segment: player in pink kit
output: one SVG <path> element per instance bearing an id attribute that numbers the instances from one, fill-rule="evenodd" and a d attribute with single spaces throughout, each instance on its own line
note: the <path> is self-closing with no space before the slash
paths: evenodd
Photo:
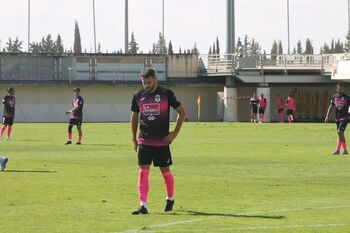
<path id="1" fill-rule="evenodd" d="M 336 87 L 336 94 L 332 97 L 330 105 L 327 111 L 326 117 L 325 118 L 325 122 L 327 122 L 330 111 L 334 106 L 335 108 L 335 118 L 339 140 L 337 142 L 337 146 L 336 151 L 333 152 L 334 155 L 339 155 L 341 147 L 343 147 L 343 154 L 348 154 L 345 137 L 344 133 L 349 120 L 349 112 L 348 112 L 350 104 L 350 97 L 344 93 L 344 88 L 342 84 L 337 84 Z"/>
<path id="2" fill-rule="evenodd" d="M 149 187 L 149 180 L 150 166 L 153 162 L 154 167 L 159 167 L 164 181 L 167 196 L 164 211 L 172 211 L 174 203 L 174 179 L 169 167 L 172 163 L 172 160 L 169 145 L 177 136 L 180 131 L 185 115 L 184 109 L 171 90 L 158 86 L 154 68 L 149 68 L 142 71 L 141 78 L 143 88 L 133 95 L 131 110 L 131 129 L 133 146 L 138 155 L 139 174 L 138 181 L 138 188 L 140 208 L 131 213 L 134 215 L 143 214 L 148 214 L 147 205 L 147 199 Z M 174 131 L 169 132 L 169 117 L 170 107 L 174 108 L 178 112 L 176 126 Z M 140 132 L 137 139 L 138 118 L 140 121 Z"/>
<path id="3" fill-rule="evenodd" d="M 266 99 L 263 94 L 262 92 L 258 99 L 259 116 L 259 123 L 265 122 L 264 121 L 264 116 L 267 103 Z"/>
<path id="4" fill-rule="evenodd" d="M 278 117 L 278 121 L 279 123 L 283 123 L 283 117 L 284 103 L 282 98 L 280 94 L 278 94 L 276 100 L 276 104 Z"/>
<path id="5" fill-rule="evenodd" d="M 11 133 L 15 115 L 15 110 L 16 100 L 14 96 L 15 92 L 14 88 L 11 87 L 7 89 L 8 94 L 3 98 L 3 118 L 1 131 L 0 136 L 0 141 L 2 137 L 4 132 L 6 129 L 7 127 L 7 135 L 6 139 L 9 140 L 10 138 Z"/>
<path id="6" fill-rule="evenodd" d="M 73 107 L 74 108 L 66 112 L 66 114 L 71 114 L 68 129 L 68 139 L 66 143 L 64 144 L 67 145 L 72 144 L 72 129 L 75 124 L 76 126 L 79 134 L 78 138 L 77 145 L 81 145 L 82 139 L 82 131 L 81 127 L 83 118 L 83 107 L 84 101 L 82 97 L 80 95 L 80 88 L 76 87 L 78 88 L 74 88 L 74 91 L 75 97 L 72 102 Z"/>
<path id="7" fill-rule="evenodd" d="M 290 123 L 294 121 L 294 117 L 293 114 L 294 116 L 295 106 L 295 99 L 291 96 L 293 95 L 289 94 L 287 99 L 286 102 L 285 107 L 287 111 L 288 121 Z"/>

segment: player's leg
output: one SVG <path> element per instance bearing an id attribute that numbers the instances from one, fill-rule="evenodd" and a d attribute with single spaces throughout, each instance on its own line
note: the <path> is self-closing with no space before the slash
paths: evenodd
<path id="1" fill-rule="evenodd" d="M 68 127 L 68 131 L 67 142 L 66 141 L 65 145 L 72 144 L 72 132 L 73 124 L 69 123 Z"/>
<path id="2" fill-rule="evenodd" d="M 0 139 L 1 139 L 3 134 L 7 127 L 7 124 L 3 124 L 1 130 Z"/>
<path id="3" fill-rule="evenodd" d="M 342 146 L 342 143 L 341 138 L 342 140 L 344 135 L 342 134 L 341 127 L 341 122 L 336 122 L 337 128 L 338 139 L 337 142 L 336 149 L 333 153 L 333 155 L 339 155 L 341 146 Z"/>
<path id="4" fill-rule="evenodd" d="M 154 160 L 154 166 L 156 166 L 160 168 L 161 174 L 162 175 L 166 191 L 166 205 L 164 209 L 165 212 L 172 211 L 174 204 L 174 178 L 170 170 L 169 166 L 173 165 L 172 164 L 172 160 L 169 146 L 165 146 L 163 147 L 158 147 L 158 153 L 155 155 Z"/>
<path id="5" fill-rule="evenodd" d="M 82 127 L 81 123 L 79 124 L 77 124 L 78 136 L 78 142 L 76 144 L 80 145 L 82 140 Z"/>
<path id="6" fill-rule="evenodd" d="M 345 135 L 345 130 L 348 122 L 341 122 L 340 127 L 338 131 L 339 131 L 339 139 L 341 146 L 342 148 L 343 146 L 343 154 L 348 154 L 346 142 Z"/>
<path id="7" fill-rule="evenodd" d="M 138 162 L 139 166 L 138 177 L 138 190 L 140 206 L 137 210 L 132 212 L 133 215 L 144 214 L 148 214 L 147 205 L 147 201 L 149 189 L 149 180 L 150 166 L 152 162 L 152 155 L 153 151 L 151 146 L 139 145 L 138 150 Z"/>
<path id="8" fill-rule="evenodd" d="M 9 140 L 11 135 L 13 123 L 13 119 L 14 121 L 13 117 L 9 117 L 9 119 L 7 129 L 7 138 L 5 139 Z"/>

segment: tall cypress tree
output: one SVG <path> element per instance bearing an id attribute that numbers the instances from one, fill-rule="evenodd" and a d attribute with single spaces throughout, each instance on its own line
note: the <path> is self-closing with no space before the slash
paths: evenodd
<path id="1" fill-rule="evenodd" d="M 172 55 L 174 53 L 173 50 L 173 46 L 171 41 L 170 39 L 168 46 L 168 54 Z"/>
<path id="2" fill-rule="evenodd" d="M 217 36 L 216 41 L 216 53 L 219 54 L 220 54 L 220 49 L 219 40 Z"/>
<path id="3" fill-rule="evenodd" d="M 58 53 L 62 53 L 60 54 L 64 53 L 64 48 L 61 36 L 60 35 L 59 33 L 57 36 L 57 38 L 55 44 L 56 49 L 55 49 L 56 51 L 54 52 Z"/>
<path id="4" fill-rule="evenodd" d="M 297 54 L 302 54 L 303 52 L 302 45 L 300 40 L 298 40 L 297 45 Z"/>
<path id="5" fill-rule="evenodd" d="M 75 21 L 75 25 L 74 42 L 74 47 L 73 49 L 74 53 L 81 53 L 82 51 L 81 40 L 79 26 L 77 21 Z"/>
<path id="6" fill-rule="evenodd" d="M 274 40 L 271 50 L 271 59 L 272 61 L 276 61 L 277 56 L 276 56 L 278 53 L 278 46 L 276 40 Z"/>

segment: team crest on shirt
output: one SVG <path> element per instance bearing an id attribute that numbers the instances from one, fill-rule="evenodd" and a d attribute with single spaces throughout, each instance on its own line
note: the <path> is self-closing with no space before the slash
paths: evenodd
<path id="1" fill-rule="evenodd" d="M 161 100 L 161 99 L 160 95 L 156 95 L 155 97 L 155 101 L 159 103 Z"/>

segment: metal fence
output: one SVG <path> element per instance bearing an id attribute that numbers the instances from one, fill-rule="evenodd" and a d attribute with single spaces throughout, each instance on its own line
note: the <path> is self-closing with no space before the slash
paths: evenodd
<path id="1" fill-rule="evenodd" d="M 80 81 L 139 81 L 140 73 L 145 67 L 152 67 L 156 69 L 158 80 L 162 81 L 166 80 L 166 56 L 156 55 L 79 55 L 69 54 L 65 55 L 45 54 L 20 54 L 0 53 L 0 81 L 64 81 L 69 82 L 77 80 Z"/>

